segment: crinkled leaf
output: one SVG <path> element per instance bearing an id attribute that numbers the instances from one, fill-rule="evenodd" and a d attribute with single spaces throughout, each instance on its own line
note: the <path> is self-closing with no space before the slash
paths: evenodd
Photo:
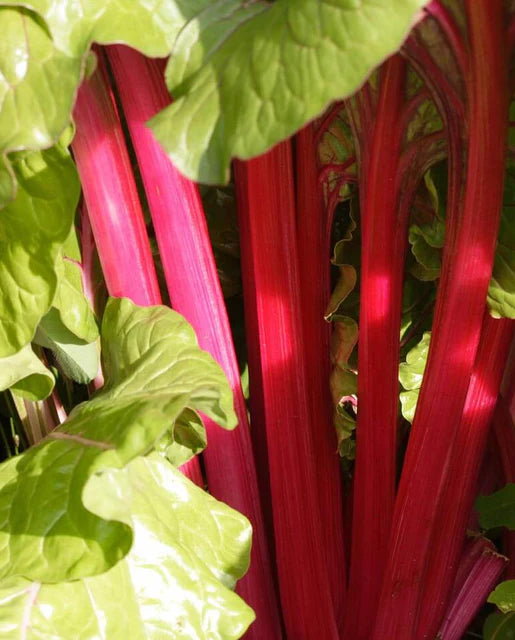
<path id="1" fill-rule="evenodd" d="M 15 154 L 12 163 L 19 185 L 17 198 L 0 211 L 0 358 L 15 353 L 31 341 L 41 317 L 49 310 L 57 289 L 56 265 L 62 246 L 70 232 L 79 195 L 79 183 L 75 167 L 66 149 L 59 144 L 44 152 L 22 152 Z"/>
<path id="2" fill-rule="evenodd" d="M 488 602 L 496 605 L 502 613 L 515 612 L 515 580 L 507 580 L 498 585 L 488 598 Z"/>
<path id="3" fill-rule="evenodd" d="M 406 357 L 406 362 L 400 364 L 399 369 L 399 379 L 403 387 L 406 391 L 400 393 L 401 409 L 404 418 L 410 422 L 413 421 L 420 389 L 427 360 L 431 335 L 431 332 L 425 332 L 420 342 L 412 349 L 408 353 Z"/>
<path id="4" fill-rule="evenodd" d="M 247 158 L 260 154 L 276 143 L 292 134 L 306 122 L 321 113 L 329 103 L 352 93 L 360 86 L 372 69 L 399 47 L 415 20 L 417 11 L 426 3 L 422 0 L 393 0 L 385 4 L 366 0 L 359 2 L 344 0 L 279 0 L 273 3 L 223 0 L 212 4 L 194 21 L 188 23 L 177 38 L 167 71 L 168 85 L 176 101 L 151 121 L 152 128 L 176 165 L 190 178 L 209 183 L 226 182 L 229 176 L 229 164 L 232 157 Z"/>
<path id="5" fill-rule="evenodd" d="M 515 483 L 508 483 L 504 488 L 490 495 L 478 497 L 475 504 L 475 508 L 479 513 L 480 524 L 482 528 L 487 529 L 504 526 L 510 529 L 515 529 Z"/>
<path id="6" fill-rule="evenodd" d="M 48 313 L 42 318 L 35 335 L 34 342 L 52 351 L 60 368 L 66 376 L 79 383 L 86 384 L 96 377 L 99 367 L 99 351 L 96 343 L 88 343 L 80 339 L 66 327 L 62 321 L 62 316 L 53 306 Z"/>
<path id="7" fill-rule="evenodd" d="M 180 315 L 164 307 L 139 308 L 127 299 L 111 299 L 106 306 L 102 328 L 105 387 L 89 401 L 77 406 L 62 425 L 36 446 L 0 466 L 0 577 L 23 575 L 34 580 L 57 581 L 97 574 L 110 568 L 126 554 L 132 542 L 129 513 L 123 506 L 98 496 L 94 513 L 84 507 L 82 496 L 93 476 L 107 469 L 121 468 L 135 457 L 149 452 L 163 437 L 186 407 L 200 410 L 224 426 L 234 427 L 236 423 L 230 389 L 221 369 L 208 354 L 199 349 L 193 330 Z"/>
<path id="8" fill-rule="evenodd" d="M 341 266 L 340 267 L 340 277 L 332 293 L 327 307 L 325 313 L 325 319 L 329 321 L 333 320 L 343 302 L 355 288 L 357 280 L 357 276 L 356 269 L 351 265 L 346 264 Z"/>
<path id="9" fill-rule="evenodd" d="M 96 477 L 88 488 L 88 497 L 109 496 L 113 503 L 125 499 L 130 502 L 131 524 L 134 531 L 134 543 L 128 555 L 112 569 L 101 575 L 61 584 L 40 584 L 21 579 L 5 581 L 0 589 L 0 635 L 6 640 L 18 638 L 25 631 L 28 638 L 56 638 L 80 640 L 108 640 L 180 638 L 187 640 L 229 640 L 241 637 L 253 619 L 253 613 L 231 589 L 248 568 L 251 528 L 245 518 L 199 489 L 166 462 L 155 455 L 133 460 L 124 470 L 112 470 Z"/>
<path id="10" fill-rule="evenodd" d="M 18 353 L 4 358 L 0 358 L 0 391 L 8 389 L 20 396 L 33 401 L 44 399 L 50 394 L 54 386 L 55 379 L 51 373 L 43 364 L 33 351 L 31 346 L 27 345 L 21 349 Z"/>
<path id="11" fill-rule="evenodd" d="M 495 613 L 488 616 L 483 627 L 483 640 L 515 640 L 515 613 L 504 614 L 500 613 Z"/>
<path id="12" fill-rule="evenodd" d="M 63 247 L 61 259 L 57 261 L 58 285 L 56 295 L 52 304 L 59 312 L 61 321 L 68 330 L 81 340 L 88 343 L 95 341 L 99 334 L 95 317 L 88 300 L 84 294 L 82 283 L 82 272 L 81 257 L 76 230 L 73 228 Z"/>

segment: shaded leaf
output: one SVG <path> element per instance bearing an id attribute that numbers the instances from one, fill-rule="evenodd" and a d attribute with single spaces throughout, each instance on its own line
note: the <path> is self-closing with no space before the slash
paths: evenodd
<path id="1" fill-rule="evenodd" d="M 34 342 L 39 345 L 51 350 L 54 354 L 58 364 L 66 377 L 82 384 L 87 384 L 96 377 L 99 369 L 99 351 L 96 343 L 88 343 L 80 339 L 66 327 L 62 321 L 62 316 L 53 306 L 48 313 L 43 317 L 37 329 Z"/>
<path id="2" fill-rule="evenodd" d="M 54 377 L 37 356 L 29 344 L 21 349 L 18 353 L 4 358 L 0 358 L 0 391 L 9 389 L 14 393 L 27 399 L 32 401 L 41 400 L 47 397 L 52 391 L 55 381 Z"/>
<path id="3" fill-rule="evenodd" d="M 482 528 L 487 529 L 504 526 L 510 529 L 515 529 L 515 483 L 509 483 L 500 490 L 490 495 L 478 497 L 475 504 L 475 508 L 479 513 L 480 524 Z"/>
<path id="4" fill-rule="evenodd" d="M 483 627 L 483 640 L 515 640 L 515 613 L 510 613 L 505 615 L 501 613 L 495 613 L 488 616 Z"/>

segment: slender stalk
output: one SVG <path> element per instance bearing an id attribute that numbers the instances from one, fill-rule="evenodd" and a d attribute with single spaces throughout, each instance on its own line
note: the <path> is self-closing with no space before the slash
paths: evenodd
<path id="1" fill-rule="evenodd" d="M 362 299 L 367 302 L 360 306 L 359 328 L 358 391 L 359 404 L 356 434 L 357 441 L 354 492 L 354 506 L 348 612 L 345 638 L 369 639 L 378 600 L 381 580 L 387 558 L 389 537 L 395 494 L 398 407 L 398 368 L 404 258 L 407 241 L 407 214 L 399 218 L 399 183 L 397 179 L 397 167 L 400 156 L 403 132 L 398 125 L 404 99 L 406 62 L 397 54 L 388 60 L 381 72 L 379 100 L 371 144 L 370 160 L 366 168 L 365 189 L 363 193 L 361 222 L 362 238 L 360 283 Z"/>
<path id="2" fill-rule="evenodd" d="M 463 543 L 468 518 L 476 493 L 477 474 L 484 453 L 506 360 L 506 354 L 512 339 L 514 326 L 510 319 L 493 320 L 486 309 L 484 318 L 480 344 L 461 420 L 453 447 L 453 455 L 449 471 L 449 480 L 439 507 L 438 526 L 435 530 L 431 544 L 431 555 L 439 561 L 429 563 L 424 578 L 424 586 L 421 598 L 417 638 L 434 637 L 438 631 L 452 585 Z"/>
<path id="3" fill-rule="evenodd" d="M 466 3 L 470 40 L 470 80 L 467 84 L 467 121 L 469 137 L 466 178 L 462 208 L 447 212 L 447 243 L 445 248 L 429 357 L 405 460 L 395 510 L 389 557 L 373 639 L 413 640 L 417 623 L 417 609 L 430 550 L 430 543 L 437 524 L 438 507 L 446 482 L 452 447 L 461 418 L 478 344 L 487 289 L 492 270 L 502 199 L 509 82 L 506 54 L 503 3 L 499 0 L 476 0 Z"/>
<path id="4" fill-rule="evenodd" d="M 74 111 L 76 134 L 71 145 L 82 184 L 84 200 L 109 294 L 116 297 L 128 297 L 138 305 L 154 305 L 162 303 L 158 283 L 142 212 L 120 121 L 103 62 L 100 56 L 97 70 L 80 86 Z M 195 458 L 181 467 L 182 472 L 199 485 L 203 487 L 203 479 L 198 462 Z"/>
<path id="5" fill-rule="evenodd" d="M 161 300 L 155 270 L 140 203 L 114 100 L 101 59 L 98 68 L 80 87 L 74 111 L 76 131 L 72 146 L 74 156 L 82 183 L 83 193 L 108 290 L 111 296 L 131 298 L 136 304 L 145 305 L 159 304 Z"/>
<path id="6" fill-rule="evenodd" d="M 326 220 L 322 192 L 319 182 L 312 124 L 308 124 L 296 135 L 296 175 L 297 249 L 299 258 L 299 267 L 305 364 L 309 373 L 308 399 L 311 413 L 310 424 L 313 428 L 312 445 L 316 468 L 321 512 L 327 516 L 324 525 L 324 549 L 338 627 L 342 625 L 346 591 L 346 576 L 343 525 L 343 507 L 342 486 L 336 436 L 333 424 L 329 381 L 331 369 L 330 355 L 331 326 L 323 319 L 330 296 L 330 221 Z"/>
<path id="7" fill-rule="evenodd" d="M 249 572 L 238 584 L 238 591 L 257 613 L 257 619 L 247 634 L 247 638 L 279 638 L 281 633 L 278 610 L 264 528 L 246 408 L 229 323 L 211 246 L 201 200 L 196 186 L 177 171 L 145 123 L 170 102 L 159 63 L 148 59 L 129 47 L 113 46 L 107 49 L 127 124 L 138 162 L 153 222 L 172 306 L 191 323 L 197 334 L 200 346 L 210 352 L 224 369 L 233 391 L 239 427 L 230 433 L 204 417 L 209 445 L 203 454 L 209 490 L 216 497 L 246 515 L 253 525 L 252 557 Z"/>
<path id="8" fill-rule="evenodd" d="M 449 605 L 437 637 L 441 640 L 461 640 L 464 636 L 468 627 L 494 587 L 506 566 L 506 558 L 496 553 L 495 548 L 492 543 L 484 538 L 478 538 L 467 542 L 461 558 Z"/>
<path id="9" fill-rule="evenodd" d="M 243 244 L 251 250 L 242 255 L 242 270 L 255 280 L 252 289 L 244 291 L 245 298 L 255 297 L 246 311 L 254 311 L 257 319 L 250 325 L 258 328 L 258 335 L 248 336 L 249 340 L 258 340 L 260 345 L 260 362 L 249 361 L 250 377 L 261 377 L 267 437 L 278 574 L 283 614 L 288 637 L 298 640 L 334 640 L 338 637 L 325 557 L 322 544 L 327 514 L 321 513 L 318 498 L 317 472 L 313 452 L 311 416 L 307 399 L 309 383 L 305 366 L 302 332 L 299 320 L 301 316 L 299 273 L 297 260 L 293 174 L 290 144 L 284 141 L 265 155 L 245 163 L 236 163 L 235 170 L 241 235 L 249 236 Z"/>

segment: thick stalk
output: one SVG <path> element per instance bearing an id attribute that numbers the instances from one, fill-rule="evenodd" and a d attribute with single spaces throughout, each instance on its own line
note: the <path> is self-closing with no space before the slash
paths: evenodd
<path id="1" fill-rule="evenodd" d="M 461 557 L 448 608 L 437 636 L 441 640 L 461 640 L 470 624 L 490 593 L 497 583 L 506 565 L 506 558 L 496 553 L 495 548 L 491 542 L 483 538 L 467 541 Z"/>
<path id="2" fill-rule="evenodd" d="M 203 454 L 210 493 L 247 516 L 253 525 L 253 543 L 250 569 L 236 589 L 256 612 L 256 620 L 245 637 L 274 639 L 280 637 L 280 624 L 264 527 L 246 409 L 228 318 L 216 268 L 201 200 L 196 185 L 179 174 L 145 123 L 170 102 L 160 65 L 125 46 L 114 46 L 107 49 L 127 124 L 140 169 L 157 239 L 172 307 L 185 316 L 195 330 L 201 347 L 211 353 L 225 371 L 233 391 L 239 427 L 231 432 L 223 430 L 211 420 L 204 418 L 209 444 Z"/>
<path id="3" fill-rule="evenodd" d="M 431 545 L 431 555 L 434 560 L 428 564 L 421 598 L 418 628 L 415 638 L 434 638 L 439 629 L 454 579 L 463 545 L 468 518 L 476 495 L 477 474 L 483 457 L 506 361 L 506 356 L 513 334 L 514 325 L 510 319 L 493 319 L 486 309 L 478 352 L 466 399 L 463 415 L 453 447 L 453 455 L 449 472 L 449 479 L 439 507 L 438 526 L 435 531 Z"/>
<path id="4" fill-rule="evenodd" d="M 321 512 L 328 517 L 324 525 L 324 549 L 337 622 L 341 626 L 346 592 L 346 575 L 343 524 L 343 509 L 342 486 L 336 436 L 333 424 L 329 383 L 331 369 L 330 354 L 331 327 L 323 318 L 330 296 L 330 221 L 326 219 L 323 197 L 318 178 L 317 158 L 312 126 L 310 123 L 296 135 L 296 167 L 297 248 L 298 252 L 302 310 L 301 315 L 304 340 L 304 356 L 309 377 L 308 400 L 311 413 L 312 445 L 316 468 Z"/>
<path id="5" fill-rule="evenodd" d="M 429 357 L 402 474 L 395 510 L 389 557 L 376 624 L 374 639 L 412 640 L 415 636 L 417 612 L 432 536 L 438 524 L 438 507 L 446 481 L 452 447 L 461 418 L 478 345 L 487 288 L 491 275 L 502 201 L 508 94 L 508 75 L 505 42 L 503 3 L 499 0 L 476 0 L 466 3 L 470 40 L 470 72 L 467 87 L 467 118 L 469 141 L 463 204 L 458 211 L 448 211 L 446 239 L 453 239 L 445 248 Z"/>
<path id="6" fill-rule="evenodd" d="M 256 296 L 246 311 L 256 311 L 258 335 L 249 336 L 249 340 L 260 341 L 260 362 L 249 361 L 251 378 L 261 376 L 267 436 L 278 574 L 283 614 L 288 637 L 297 640 L 334 640 L 338 638 L 323 548 L 326 515 L 320 512 L 318 497 L 317 472 L 314 459 L 307 390 L 309 385 L 305 368 L 302 333 L 299 279 L 296 244 L 293 175 L 290 142 L 283 142 L 265 155 L 245 163 L 236 163 L 236 180 L 241 233 L 250 235 L 243 245 L 252 249 L 242 256 L 242 269 L 254 278 L 254 287 L 244 291 L 245 297 Z"/>
<path id="7" fill-rule="evenodd" d="M 360 180 L 366 186 L 361 198 L 362 208 L 361 222 L 362 238 L 360 283 L 362 300 L 359 321 L 358 393 L 359 403 L 356 434 L 357 442 L 354 487 L 354 507 L 348 611 L 345 638 L 369 639 L 378 600 L 381 581 L 388 554 L 388 544 L 395 494 L 397 430 L 398 414 L 398 368 L 404 257 L 407 243 L 407 215 L 399 216 L 399 185 L 397 172 L 403 134 L 398 125 L 404 98 L 406 62 L 397 54 L 384 65 L 380 78 L 380 92 L 368 163 Z"/>
<path id="8" fill-rule="evenodd" d="M 91 77 L 85 80 L 79 90 L 74 111 L 76 130 L 72 148 L 82 185 L 84 199 L 109 294 L 116 297 L 128 297 L 135 303 L 143 306 L 161 304 L 161 298 L 143 215 L 122 130 L 113 95 L 102 60 L 99 58 L 98 67 Z M 202 487 L 203 481 L 198 461 L 194 458 L 180 469 L 192 480 Z"/>

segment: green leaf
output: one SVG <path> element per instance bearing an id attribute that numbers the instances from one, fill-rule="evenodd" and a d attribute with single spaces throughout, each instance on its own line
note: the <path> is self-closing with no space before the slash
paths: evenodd
<path id="1" fill-rule="evenodd" d="M 496 605 L 502 613 L 515 612 L 515 580 L 507 580 L 498 585 L 488 598 L 488 602 Z"/>
<path id="2" fill-rule="evenodd" d="M 515 162 L 509 158 L 507 165 L 503 198 L 503 204 L 497 245 L 492 276 L 489 286 L 487 300 L 491 315 L 495 317 L 503 317 L 515 319 L 515 217 L 513 213 L 515 205 Z M 515 101 L 512 105 L 510 118 L 515 118 Z M 512 137 L 514 132 L 510 132 Z"/>
<path id="3" fill-rule="evenodd" d="M 515 613 L 510 613 L 506 615 L 499 613 L 495 613 L 488 616 L 483 627 L 483 640 L 515 640 Z"/>
<path id="4" fill-rule="evenodd" d="M 203 451 L 207 444 L 205 428 L 199 415 L 195 412 L 191 410 L 185 410 L 177 419 L 174 426 L 174 441 L 168 444 L 169 438 L 167 438 L 167 445 L 165 451 L 166 457 L 176 468 L 187 462 L 195 455 Z"/>
<path id="5" fill-rule="evenodd" d="M 46 151 L 40 152 L 22 152 L 15 154 L 12 163 L 19 185 L 17 198 L 0 211 L 0 358 L 16 353 L 31 341 L 41 318 L 50 308 L 57 289 L 56 265 L 63 244 L 69 236 L 79 195 L 79 183 L 74 165 L 67 150 L 62 145 L 57 145 Z"/>
<path id="6" fill-rule="evenodd" d="M 21 349 L 18 353 L 0 359 L 0 391 L 8 389 L 20 396 L 32 401 L 41 400 L 47 397 L 52 391 L 55 381 L 54 377 L 35 354 L 29 344 Z"/>
<path id="7" fill-rule="evenodd" d="M 98 496 L 92 513 L 81 500 L 96 475 L 108 469 L 122 468 L 135 457 L 148 453 L 172 427 L 186 407 L 201 411 L 223 426 L 234 427 L 236 423 L 230 388 L 221 369 L 209 355 L 199 349 L 193 330 L 180 315 L 164 307 L 139 308 L 126 299 L 111 299 L 106 306 L 102 328 L 105 387 L 89 401 L 76 407 L 65 422 L 36 446 L 0 466 L 0 577 L 23 575 L 34 580 L 55 581 L 74 579 L 103 572 L 120 560 L 130 549 L 132 539 L 128 510 Z"/>
<path id="8" fill-rule="evenodd" d="M 76 87 L 80 80 L 81 63 L 80 58 L 70 57 L 64 50 L 55 48 L 51 38 L 40 17 L 24 8 L 5 7 L 0 7 L 0 31 L 3 35 L 0 44 L 0 146 L 0 208 L 15 197 L 15 178 L 20 179 L 6 157 L 9 152 L 29 149 L 38 150 L 51 147 L 58 139 L 68 124 Z M 52 197 L 57 200 L 60 192 L 55 192 Z"/>
<path id="9" fill-rule="evenodd" d="M 250 158 L 263 152 L 279 141 L 291 135 L 305 123 L 322 112 L 330 102 L 351 94 L 362 84 L 373 68 L 398 49 L 413 24 L 418 10 L 426 3 L 422 0 L 392 0 L 386 4 L 370 0 L 278 0 L 274 3 L 219 0 L 184 27 L 177 38 L 167 71 L 167 83 L 176 101 L 150 121 L 154 132 L 178 168 L 190 178 L 206 183 L 219 183 L 228 181 L 231 157 Z"/>
<path id="10" fill-rule="evenodd" d="M 58 310 L 62 324 L 79 339 L 88 343 L 95 341 L 99 335 L 96 319 L 83 290 L 81 256 L 76 229 L 73 228 L 63 247 L 61 259 L 57 261 L 58 286 L 52 306 Z"/>
<path id="11" fill-rule="evenodd" d="M 21 633 L 28 633 L 27 638 L 62 638 L 112 640 L 159 640 L 163 638 L 230 640 L 241 637 L 253 619 L 253 613 L 231 589 L 248 568 L 251 531 L 250 523 L 242 516 L 199 489 L 155 454 L 132 461 L 124 470 L 112 470 L 96 477 L 89 487 L 89 494 L 108 496 L 113 501 L 130 500 L 131 524 L 134 531 L 134 543 L 128 555 L 112 569 L 101 575 L 72 582 L 57 584 L 32 583 L 22 578 L 6 581 L 0 586 L 0 636 L 6 640 L 19 638 Z"/>
<path id="12" fill-rule="evenodd" d="M 64 375 L 81 384 L 86 384 L 95 378 L 99 369 L 99 351 L 96 343 L 88 343 L 76 337 L 63 323 L 60 315 L 56 309 L 52 307 L 48 313 L 42 318 L 35 335 L 34 342 L 39 345 L 52 350 Z"/>
<path id="13" fill-rule="evenodd" d="M 504 526 L 510 529 L 515 529 L 515 483 L 509 483 L 500 490 L 490 495 L 477 497 L 475 507 L 479 513 L 480 524 L 482 528 L 487 529 Z"/>
<path id="14" fill-rule="evenodd" d="M 340 276 L 336 285 L 332 293 L 324 315 L 325 319 L 328 321 L 335 319 L 338 314 L 338 311 L 341 305 L 354 289 L 357 281 L 357 273 L 355 268 L 351 265 L 346 264 L 339 267 L 340 272 Z"/>
<path id="15" fill-rule="evenodd" d="M 399 369 L 399 380 L 406 391 L 400 393 L 401 408 L 402 414 L 406 420 L 413 423 L 419 392 L 421 387 L 428 354 L 431 335 L 431 332 L 425 332 L 420 342 L 412 349 L 408 353 L 406 357 L 406 362 L 400 364 Z"/>

